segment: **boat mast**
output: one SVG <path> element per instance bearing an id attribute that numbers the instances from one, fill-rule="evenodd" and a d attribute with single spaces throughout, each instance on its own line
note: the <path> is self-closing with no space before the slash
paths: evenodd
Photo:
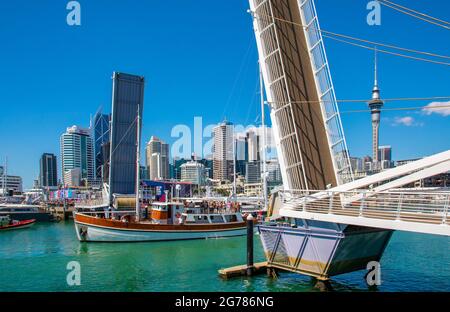
<path id="1" fill-rule="evenodd" d="M 3 171 L 3 189 L 2 187 L 3 196 L 6 197 L 7 193 L 7 189 L 6 191 L 7 186 L 7 182 L 8 166 L 8 159 L 6 155 L 5 157 L 5 161 Z"/>
<path id="2" fill-rule="evenodd" d="M 138 222 L 140 221 L 140 207 L 139 196 L 140 172 L 140 108 L 139 110 L 140 106 L 138 103 L 137 116 L 137 127 L 136 125 L 137 130 L 136 157 L 136 207 L 135 205 L 136 213 L 135 219 L 137 223 Z"/>
<path id="3" fill-rule="evenodd" d="M 235 137 L 234 124 L 233 127 L 233 137 L 232 135 L 233 141 L 233 198 L 235 202 L 236 200 L 236 194 L 237 190 L 236 183 L 236 141 Z"/>
<path id="4" fill-rule="evenodd" d="M 261 111 L 261 124 L 263 129 L 262 142 L 262 151 L 261 155 L 262 165 L 262 174 L 263 194 L 263 203 L 264 205 L 263 210 L 267 209 L 267 185 L 266 162 L 266 128 L 265 124 L 264 95 L 263 81 L 261 64 L 259 62 L 259 71 L 260 89 Z"/>

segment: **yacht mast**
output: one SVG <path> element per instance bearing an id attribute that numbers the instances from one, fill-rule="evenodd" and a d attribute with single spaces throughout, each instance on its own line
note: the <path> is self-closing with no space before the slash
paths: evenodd
<path id="1" fill-rule="evenodd" d="M 236 183 L 236 159 L 237 155 L 236 154 L 237 150 L 236 145 L 235 131 L 234 124 L 233 126 L 233 133 L 232 137 L 233 143 L 233 197 L 234 201 L 236 201 L 237 193 L 236 195 L 237 190 Z"/>
<path id="2" fill-rule="evenodd" d="M 262 172 L 263 196 L 263 210 L 267 209 L 267 187 L 266 152 L 266 129 L 265 122 L 264 97 L 263 78 L 262 73 L 261 64 L 259 64 L 259 71 L 260 89 L 261 111 L 261 122 L 263 134 L 262 137 L 262 151 L 261 155 L 262 165 Z"/>
<path id="3" fill-rule="evenodd" d="M 140 170 L 140 109 L 139 111 L 140 105 L 138 105 L 137 116 L 137 124 L 136 128 L 137 128 L 136 134 L 137 132 L 136 155 L 136 207 L 135 205 L 136 213 L 135 219 L 137 223 L 138 222 L 140 221 L 140 205 L 139 198 Z"/>

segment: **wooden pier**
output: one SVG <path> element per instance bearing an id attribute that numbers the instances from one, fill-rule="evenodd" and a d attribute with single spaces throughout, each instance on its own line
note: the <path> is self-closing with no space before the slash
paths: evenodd
<path id="1" fill-rule="evenodd" d="M 244 265 L 240 265 L 228 268 L 226 268 L 218 270 L 219 276 L 225 279 L 242 276 L 247 276 L 247 269 L 248 267 L 245 263 Z M 263 274 L 265 273 L 270 274 L 270 270 L 272 267 L 266 262 L 258 262 L 260 263 L 255 263 L 253 266 L 253 275 L 259 274 Z"/>

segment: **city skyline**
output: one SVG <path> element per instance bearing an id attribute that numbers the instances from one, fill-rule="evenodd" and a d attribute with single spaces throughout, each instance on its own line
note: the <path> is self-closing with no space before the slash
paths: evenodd
<path id="1" fill-rule="evenodd" d="M 180 12 L 190 12 L 191 18 L 177 12 L 175 18 L 183 20 L 187 27 L 181 31 L 169 24 L 165 34 L 150 27 L 164 18 L 157 15 L 160 10 L 171 10 L 166 3 L 134 3 L 126 6 L 122 3 L 109 4 L 108 16 L 103 11 L 102 1 L 82 6 L 86 11 L 84 23 L 78 28 L 71 28 L 64 24 L 65 11 L 49 2 L 37 3 L 27 2 L 28 11 L 4 2 L 0 6 L 2 14 L 1 22 L 11 26 L 2 40 L 9 48 L 0 52 L 1 58 L 10 60 L 4 67 L 5 73 L 0 82 L 6 87 L 0 98 L 3 111 L 0 117 L 0 157 L 8 156 L 9 173 L 23 177 L 24 188 L 30 188 L 39 173 L 39 156 L 46 151 L 59 156 L 58 135 L 71 125 L 89 126 L 89 114 L 94 114 L 100 106 L 110 108 L 110 78 L 113 70 L 123 70 L 148 77 L 146 92 L 148 103 L 157 108 L 157 117 L 149 110 L 143 113 L 143 142 L 153 134 L 170 144 L 176 139 L 170 136 L 171 130 L 176 123 L 192 126 L 194 116 L 202 116 L 207 124 L 217 123 L 226 116 L 235 123 L 252 124 L 257 118 L 259 104 L 257 90 L 257 60 L 247 3 L 213 3 L 212 9 L 224 13 L 218 17 L 207 12 L 201 3 L 179 3 Z M 342 6 L 331 3 L 317 2 L 317 8 L 322 17 L 322 28 L 369 39 L 442 54 L 449 48 L 449 42 L 442 39 L 446 32 L 387 10 L 382 10 L 382 26 L 367 26 L 365 18 L 367 13 L 364 2 L 359 6 Z M 382 112 L 380 145 L 393 145 L 394 159 L 419 158 L 447 148 L 445 141 L 433 133 L 447 133 L 450 127 L 446 110 L 432 112 L 419 110 L 402 112 Z M 449 73 L 445 66 L 416 62 L 378 53 L 379 83 L 384 98 L 446 96 Z M 326 40 L 328 56 L 338 99 L 367 99 L 373 84 L 373 53 Z M 353 110 L 367 110 L 367 104 L 363 102 L 354 104 L 342 103 L 340 107 L 345 132 L 351 156 L 370 155 L 371 145 L 370 113 L 344 113 Z M 118 25 L 113 25 L 113 20 L 119 18 L 132 22 L 121 33 L 127 33 L 142 25 L 134 36 L 115 39 Z M 152 38 L 151 42 L 143 42 L 142 50 L 131 54 L 122 47 L 142 38 Z M 426 105 L 432 102 L 411 101 L 406 103 L 386 102 L 384 108 Z M 450 8 L 448 3 L 436 3 L 427 11 L 435 15 Z M 394 21 L 412 29 L 411 34 L 391 27 Z M 108 42 L 119 39 L 118 51 L 111 54 Z M 49 71 L 38 80 L 27 79 L 44 68 Z M 14 26 L 13 19 L 34 24 L 29 28 Z M 204 22 L 212 24 L 227 24 L 212 30 L 204 28 Z M 36 17 L 32 12 L 41 11 L 40 6 L 46 6 L 45 17 Z M 411 35 L 418 33 L 427 39 L 419 42 Z M 415 0 L 413 5 L 420 10 L 426 5 Z M 415 149 L 411 149 L 407 138 L 415 139 Z M 415 72 L 427 72 L 429 76 L 411 75 Z M 345 22 L 331 17 L 335 15 L 346 17 Z M 85 78 L 84 71 L 92 70 L 89 78 Z M 25 84 L 28 92 L 19 92 Z M 174 43 L 169 40 L 170 36 L 177 38 Z M 98 41 L 98 32 L 105 35 Z M 176 87 L 179 92 L 169 92 Z"/>

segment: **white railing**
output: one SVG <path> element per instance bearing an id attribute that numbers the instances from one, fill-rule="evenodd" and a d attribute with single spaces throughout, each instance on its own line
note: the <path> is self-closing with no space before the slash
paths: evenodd
<path id="1" fill-rule="evenodd" d="M 420 191 L 416 192 L 404 191 L 375 192 L 370 190 L 359 190 L 348 192 L 338 192 L 323 190 L 318 191 L 294 190 L 289 190 L 281 193 L 281 197 L 283 204 L 283 209 L 306 212 L 368 218 L 437 224 L 449 224 L 449 219 L 450 191 Z"/>

